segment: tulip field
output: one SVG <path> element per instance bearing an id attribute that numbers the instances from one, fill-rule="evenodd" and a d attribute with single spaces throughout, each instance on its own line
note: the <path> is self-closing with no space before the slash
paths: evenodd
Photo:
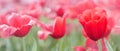
<path id="1" fill-rule="evenodd" d="M 120 51 L 120 0 L 0 0 L 0 51 Z"/>

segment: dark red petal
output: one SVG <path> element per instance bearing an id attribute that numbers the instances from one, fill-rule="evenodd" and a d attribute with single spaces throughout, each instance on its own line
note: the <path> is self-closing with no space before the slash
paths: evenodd
<path id="1" fill-rule="evenodd" d="M 86 32 L 88 37 L 93 40 L 97 41 L 99 38 L 99 36 L 97 26 L 97 22 L 95 21 L 91 21 L 87 23 L 84 27 L 85 32 Z"/>
<path id="2" fill-rule="evenodd" d="M 59 7 L 56 12 L 57 15 L 61 17 L 62 17 L 64 13 L 64 9 L 61 7 Z"/>
<path id="3" fill-rule="evenodd" d="M 106 34 L 107 25 L 107 21 L 106 17 L 102 17 L 100 21 L 98 22 L 97 27 L 98 25 L 98 29 L 99 33 L 98 31 L 99 34 L 98 34 L 100 37 L 101 38 L 105 36 Z"/>
<path id="4" fill-rule="evenodd" d="M 23 37 L 27 35 L 30 30 L 32 26 L 30 25 L 25 25 L 27 26 L 23 26 L 17 30 L 14 34 L 14 36 L 21 37 Z"/>

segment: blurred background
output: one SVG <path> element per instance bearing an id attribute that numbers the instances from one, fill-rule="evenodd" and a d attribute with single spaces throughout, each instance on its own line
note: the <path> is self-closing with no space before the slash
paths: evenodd
<path id="1" fill-rule="evenodd" d="M 74 51 L 74 46 L 85 46 L 85 38 L 82 34 L 82 27 L 77 18 L 77 15 L 80 14 L 87 9 L 91 9 L 96 7 L 100 7 L 106 10 L 108 18 L 111 17 L 114 21 L 114 27 L 113 27 L 109 37 L 108 39 L 111 45 L 114 50 L 115 51 L 120 51 L 120 32 L 120 1 L 118 0 L 0 0 L 0 17 L 12 15 L 10 14 L 15 13 L 27 15 L 31 16 L 37 20 L 47 25 L 50 25 L 54 23 L 56 17 L 62 17 L 66 16 L 69 18 L 66 21 L 66 31 L 65 35 L 61 38 L 59 39 L 55 39 L 50 36 L 47 37 L 47 39 L 43 40 L 38 37 L 38 31 L 42 30 L 42 28 L 36 26 L 32 26 L 32 27 L 28 34 L 24 37 L 18 37 L 12 36 L 8 38 L 0 38 L 0 51 Z M 0 18 L 0 21 L 3 21 L 4 18 Z"/>

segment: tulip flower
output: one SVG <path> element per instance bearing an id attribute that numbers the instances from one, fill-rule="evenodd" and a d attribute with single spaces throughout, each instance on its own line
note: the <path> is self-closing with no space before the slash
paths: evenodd
<path id="1" fill-rule="evenodd" d="M 108 30 L 107 25 L 108 25 L 107 18 L 106 11 L 100 8 L 96 7 L 95 9 L 89 9 L 85 11 L 84 11 L 82 15 L 80 15 L 79 20 L 82 25 L 84 30 L 85 30 L 86 33 L 89 38 L 95 41 L 99 40 L 101 38 L 105 37 L 107 33 L 105 32 L 109 32 L 106 30 Z"/>
<path id="2" fill-rule="evenodd" d="M 64 9 L 61 7 L 59 7 L 56 11 L 56 13 L 57 15 L 62 17 L 64 14 Z"/>
<path id="3" fill-rule="evenodd" d="M 49 35 L 55 39 L 58 39 L 64 36 L 66 31 L 66 27 L 65 18 L 60 17 L 56 17 L 55 22 L 52 26 L 48 26 L 47 30 L 46 28 L 47 26 L 46 27 L 42 25 L 41 26 L 44 30 L 43 31 L 39 31 L 38 34 L 38 38 L 43 39 L 41 40 L 45 40 L 47 37 Z M 40 25 L 40 24 L 39 23 L 39 25 Z"/>
<path id="4" fill-rule="evenodd" d="M 8 24 L 11 26 L 16 28 L 17 30 L 14 34 L 15 36 L 20 37 L 24 37 L 26 34 L 27 36 L 27 34 L 30 30 L 32 26 L 33 25 L 29 23 L 31 22 L 30 16 L 25 15 L 21 15 L 13 13 L 14 14 L 10 15 L 10 19 L 8 20 Z"/>
<path id="5" fill-rule="evenodd" d="M 54 27 L 53 28 L 53 34 L 51 34 L 52 37 L 56 39 L 63 37 L 65 33 L 65 19 L 58 17 L 57 16 Z"/>

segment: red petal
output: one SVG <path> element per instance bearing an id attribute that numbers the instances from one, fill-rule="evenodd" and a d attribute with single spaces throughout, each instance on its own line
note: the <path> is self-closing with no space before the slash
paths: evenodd
<path id="1" fill-rule="evenodd" d="M 88 51 L 99 51 L 98 47 L 96 42 L 88 38 L 87 37 L 86 43 L 86 47 Z"/>
<path id="2" fill-rule="evenodd" d="M 38 38 L 42 40 L 45 40 L 48 36 L 48 35 L 52 33 L 47 31 L 46 31 L 42 30 L 44 31 L 38 31 Z"/>
<path id="3" fill-rule="evenodd" d="M 85 48 L 84 48 L 80 46 L 75 46 L 74 49 L 74 51 L 86 51 Z"/>
<path id="4" fill-rule="evenodd" d="M 5 25 L 0 25 L 0 37 L 3 38 L 7 38 L 11 36 L 12 34 L 13 36 L 13 34 L 17 29 L 16 28 Z"/>
<path id="5" fill-rule="evenodd" d="M 61 7 L 59 7 L 56 12 L 57 15 L 62 17 L 64 13 L 64 9 Z"/>
<path id="6" fill-rule="evenodd" d="M 99 21 L 97 25 L 98 27 L 98 31 L 100 38 L 104 37 L 106 34 L 107 25 L 107 21 L 106 17 L 102 17 L 100 21 Z"/>
<path id="7" fill-rule="evenodd" d="M 55 23 L 53 30 L 54 28 L 53 33 L 54 34 L 51 34 L 52 37 L 56 39 L 63 37 L 65 33 L 65 19 L 60 17 L 57 17 Z"/>
<path id="8" fill-rule="evenodd" d="M 23 37 L 28 34 L 28 33 L 30 30 L 32 26 L 31 25 L 28 25 L 24 26 L 18 29 L 14 34 L 15 36 L 19 37 Z"/>
<path id="9" fill-rule="evenodd" d="M 97 22 L 95 21 L 91 21 L 87 23 L 84 27 L 85 32 L 86 32 L 88 37 L 93 40 L 97 41 L 99 38 L 99 36 L 97 26 Z"/>
<path id="10" fill-rule="evenodd" d="M 22 26 L 25 25 L 29 24 L 30 20 L 30 16 L 25 15 L 21 15 L 13 13 L 14 14 L 10 15 L 9 24 L 12 26 L 17 27 L 17 28 Z"/>
<path id="11" fill-rule="evenodd" d="M 10 19 L 8 23 L 12 26 L 16 27 L 20 27 L 21 25 L 20 20 L 21 22 L 20 17 L 20 15 L 16 14 L 12 14 L 11 16 L 10 14 Z"/>

